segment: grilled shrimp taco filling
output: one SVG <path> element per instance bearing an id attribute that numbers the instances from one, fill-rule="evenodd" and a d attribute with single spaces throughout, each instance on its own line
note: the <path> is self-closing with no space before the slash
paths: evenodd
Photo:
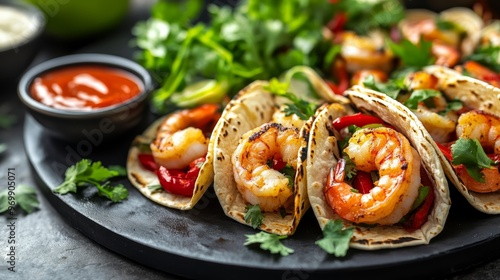
<path id="1" fill-rule="evenodd" d="M 457 99 L 450 99 L 459 96 L 446 93 L 446 88 L 443 89 L 445 77 L 439 77 L 439 68 L 430 68 L 432 71 L 419 71 L 408 74 L 402 82 L 397 94 L 385 91 L 389 95 L 408 107 L 419 119 L 430 134 L 440 150 L 452 167 L 460 180 L 469 192 L 490 193 L 498 191 L 500 187 L 499 158 L 500 144 L 500 119 L 494 108 L 487 108 L 486 104 L 493 104 L 499 100 L 494 100 L 482 104 L 483 108 L 479 109 L 468 106 L 467 98 Z M 383 91 L 398 82 L 393 80 L 383 84 L 378 84 L 372 80 L 364 83 L 366 87 Z M 493 98 L 497 98 L 490 92 L 483 95 L 483 99 L 489 94 Z M 462 84 L 467 82 L 471 83 L 471 80 L 463 80 Z M 476 83 L 476 87 L 480 88 L 482 84 Z M 467 92 L 467 87 L 462 90 Z"/>
<path id="2" fill-rule="evenodd" d="M 211 184 L 213 179 L 212 160 L 212 147 L 211 138 L 213 130 L 220 117 L 220 105 L 212 104 L 206 104 L 195 108 L 176 111 L 158 120 L 149 127 L 144 134 L 136 138 L 129 153 L 128 166 L 131 181 L 145 196 L 158 203 L 169 207 L 181 209 L 191 209 Z"/>
<path id="3" fill-rule="evenodd" d="M 354 223 L 389 225 L 400 224 L 409 231 L 416 230 L 427 221 L 427 217 L 433 205 L 433 187 L 424 168 L 421 168 L 421 157 L 404 135 L 389 127 L 385 126 L 382 120 L 373 116 L 359 114 L 337 118 L 333 122 L 333 127 L 340 132 L 339 147 L 341 156 L 336 165 L 331 167 L 327 179 L 325 189 L 325 197 L 330 207 L 341 217 Z"/>
<path id="4" fill-rule="evenodd" d="M 224 110 L 216 132 L 218 136 L 214 142 L 214 188 L 225 214 L 238 222 L 265 231 L 282 235 L 293 235 L 303 215 L 309 207 L 305 177 L 307 172 L 303 163 L 307 149 L 307 141 L 311 124 L 317 107 L 326 100 L 345 104 L 349 102 L 347 98 L 335 94 L 315 72 L 305 67 L 296 67 L 286 72 L 282 80 L 260 81 L 254 82 L 239 92 L 237 96 L 231 100 Z M 291 78 L 298 73 L 301 73 L 300 78 Z"/>
<path id="5" fill-rule="evenodd" d="M 448 187 L 444 172 L 428 133 L 422 129 L 418 120 L 409 110 L 393 99 L 381 94 L 382 98 L 374 98 L 366 94 L 367 89 L 360 87 L 354 87 L 346 91 L 346 95 L 351 101 L 353 106 L 359 113 L 351 113 L 343 106 L 333 103 L 321 109 L 312 124 L 306 163 L 307 170 L 315 170 L 307 173 L 307 188 L 311 207 L 322 229 L 330 220 L 341 220 L 345 227 L 354 227 L 354 232 L 350 242 L 350 247 L 369 250 L 410 246 L 425 244 L 442 231 L 450 206 Z"/>

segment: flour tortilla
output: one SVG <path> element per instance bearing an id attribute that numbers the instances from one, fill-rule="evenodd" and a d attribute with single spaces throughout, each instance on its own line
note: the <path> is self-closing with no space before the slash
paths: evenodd
<path id="1" fill-rule="evenodd" d="M 482 110 L 488 113 L 500 116 L 500 89 L 482 81 L 462 75 L 454 70 L 438 66 L 428 66 L 424 70 L 438 77 L 438 87 L 448 98 L 461 100 L 467 106 L 475 109 Z M 473 207 L 482 212 L 489 214 L 500 214 L 500 190 L 493 193 L 480 193 L 469 191 L 457 175 L 451 164 L 440 150 L 436 147 L 437 153 L 442 163 L 447 176 L 457 189 L 467 200 Z"/>
<path id="2" fill-rule="evenodd" d="M 208 151 L 206 156 L 206 160 L 201 167 L 198 177 L 196 179 L 192 197 L 188 197 L 171 193 L 164 191 L 159 191 L 153 192 L 149 187 L 161 184 L 156 174 L 144 168 L 138 159 L 140 152 L 140 145 L 149 144 L 155 139 L 158 128 L 168 115 L 155 121 L 140 135 L 135 138 L 129 150 L 127 161 L 127 169 L 129 181 L 147 198 L 161 205 L 171 208 L 182 210 L 189 210 L 193 208 L 213 182 L 214 175 L 213 166 L 213 140 L 216 136 L 212 133 L 209 142 Z"/>
<path id="3" fill-rule="evenodd" d="M 263 88 L 269 84 L 265 81 L 256 81 L 249 85 L 238 94 L 226 107 L 221 118 L 224 122 L 218 128 L 214 151 L 214 189 L 225 214 L 229 217 L 243 224 L 247 224 L 244 219 L 247 205 L 237 188 L 233 175 L 231 157 L 239 142 L 241 136 L 246 132 L 271 120 L 277 104 L 276 97 Z M 301 218 L 309 207 L 302 176 L 303 168 L 299 166 L 295 176 L 294 201 L 293 207 L 287 210 L 287 215 L 283 217 L 278 213 L 265 213 L 260 229 L 264 231 L 281 235 L 289 235 L 293 234 Z M 307 134 L 306 127 L 301 133 Z M 305 139 L 302 144 L 306 146 Z M 302 151 L 299 151 L 298 158 Z"/>
<path id="4" fill-rule="evenodd" d="M 430 178 L 434 183 L 435 202 L 427 221 L 420 229 L 409 233 L 402 226 L 363 226 L 354 224 L 339 217 L 325 201 L 323 191 L 328 173 L 331 166 L 335 166 L 339 157 L 335 130 L 332 126 L 332 120 L 347 113 L 337 104 L 332 104 L 318 113 L 312 125 L 309 141 L 309 148 L 306 161 L 306 170 L 314 170 L 314 172 L 307 172 L 308 197 L 312 208 L 322 230 L 329 220 L 341 219 L 346 227 L 351 226 L 355 228 L 350 247 L 366 250 L 371 250 L 411 246 L 429 243 L 431 239 L 441 232 L 445 224 L 451 204 L 449 193 L 448 184 L 434 147 L 431 143 L 430 135 L 424 130 L 416 117 L 404 106 L 386 95 L 371 91 L 356 85 L 344 93 L 360 112 L 376 115 L 405 135 L 421 156 L 423 165 L 428 172 Z"/>

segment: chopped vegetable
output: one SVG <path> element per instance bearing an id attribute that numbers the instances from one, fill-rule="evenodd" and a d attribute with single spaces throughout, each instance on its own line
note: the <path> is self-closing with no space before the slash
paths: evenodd
<path id="1" fill-rule="evenodd" d="M 259 205 L 250 205 L 246 207 L 245 222 L 250 223 L 254 229 L 259 228 L 263 220 L 263 215 Z"/>
<path id="2" fill-rule="evenodd" d="M 54 189 L 54 193 L 65 194 L 72 192 L 76 194 L 78 187 L 95 186 L 98 190 L 98 194 L 107 198 L 114 202 L 119 202 L 127 198 L 129 194 L 127 189 L 121 184 L 113 186 L 110 185 L 109 179 L 126 175 L 126 171 L 124 168 L 116 166 L 104 167 L 100 161 L 95 162 L 91 162 L 91 160 L 83 159 L 68 168 L 65 173 L 65 178 L 64 182 Z"/>
<path id="3" fill-rule="evenodd" d="M 345 29 L 354 31 L 359 34 L 365 34 L 374 29 L 380 28 L 386 30 L 398 23 L 405 15 L 405 11 L 401 1 L 395 0 L 381 0 L 377 1 L 355 0 L 342 0 L 336 1 L 332 4 L 334 6 L 336 14 L 341 14 L 346 18 L 344 19 L 336 17 L 334 20 L 339 22 L 335 25 L 337 29 L 341 26 L 345 26 Z"/>
<path id="4" fill-rule="evenodd" d="M 180 106 L 195 106 L 209 99 L 214 102 L 220 101 L 226 96 L 232 97 L 237 91 L 252 81 L 260 79 L 268 80 L 281 74 L 296 65 L 309 66 L 319 71 L 328 71 L 332 61 L 325 61 L 334 46 L 322 36 L 322 28 L 328 21 L 333 13 L 333 7 L 328 1 L 320 0 L 267 1 L 248 0 L 236 7 L 209 5 L 208 10 L 212 19 L 206 23 L 201 23 L 191 26 L 189 20 L 184 16 L 184 5 L 169 4 L 168 1 L 159 1 L 153 6 L 151 18 L 136 25 L 133 30 L 135 44 L 140 50 L 135 59 L 151 71 L 161 87 L 153 93 L 153 109 L 161 113 L 165 113 L 169 105 Z M 215 82 L 209 91 L 199 91 L 185 90 L 188 85 L 207 80 Z M 193 19 L 195 12 L 191 9 L 188 16 Z M 314 10 L 316 13 L 304 13 L 305 10 Z"/>
<path id="5" fill-rule="evenodd" d="M 400 59 L 401 63 L 401 67 L 408 67 L 415 68 L 419 69 L 426 66 L 434 64 L 435 59 L 432 54 L 432 42 L 424 40 L 421 40 L 418 44 L 414 44 L 408 40 L 405 39 L 398 43 L 387 40 L 387 44 L 396 57 Z"/>
<path id="6" fill-rule="evenodd" d="M 481 145 L 477 139 L 473 139 L 459 138 L 451 147 L 452 155 L 453 159 L 452 164 L 456 165 L 463 164 L 466 168 L 468 174 L 477 181 L 481 183 L 485 183 L 484 174 L 480 173 L 483 168 L 489 168 L 496 163 L 488 157 L 484 151 Z"/>
<path id="7" fill-rule="evenodd" d="M 280 241 L 288 236 L 281 236 L 276 234 L 272 234 L 264 232 L 260 232 L 252 235 L 246 235 L 247 239 L 244 245 L 259 244 L 261 249 L 270 251 L 273 254 L 279 254 L 282 256 L 286 256 L 294 252 L 294 250 L 285 246 Z"/>
<path id="8" fill-rule="evenodd" d="M 1 192 L 0 193 L 0 213 L 3 213 L 9 210 L 9 205 L 12 207 L 9 203 L 10 202 L 9 197 L 14 197 L 15 205 L 19 205 L 19 206 L 25 213 L 29 214 L 33 212 L 33 211 L 38 208 L 39 204 L 36 192 L 34 188 L 27 185 L 22 184 L 15 187 L 15 191 L 10 191 L 7 189 Z M 8 192 L 14 192 L 11 194 Z"/>
<path id="9" fill-rule="evenodd" d="M 286 108 L 284 110 L 286 116 L 289 116 L 293 114 L 297 115 L 300 119 L 304 120 L 308 120 L 315 113 L 318 106 L 317 104 L 309 102 L 296 96 L 296 95 L 292 93 L 287 91 L 289 84 L 281 82 L 274 77 L 270 82 L 270 83 L 266 90 L 268 90 L 273 94 L 281 96 L 288 99 L 293 103 L 285 104 Z"/>
<path id="10" fill-rule="evenodd" d="M 330 254 L 333 254 L 337 257 L 341 257 L 345 256 L 349 248 L 349 244 L 352 236 L 354 232 L 354 227 L 349 227 L 343 230 L 343 223 L 339 220 L 329 220 L 323 229 L 323 238 L 315 242 L 317 245 Z"/>

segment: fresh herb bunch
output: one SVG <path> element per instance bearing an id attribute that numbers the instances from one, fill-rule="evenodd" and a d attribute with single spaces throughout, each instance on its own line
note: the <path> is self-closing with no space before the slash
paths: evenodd
<path id="1" fill-rule="evenodd" d="M 305 65 L 321 72 L 328 71 L 323 66 L 332 64 L 324 61 L 334 45 L 323 37 L 322 30 L 333 14 L 333 6 L 326 0 L 251 0 L 243 1 L 236 7 L 209 5 L 208 10 L 210 17 L 209 22 L 194 24 L 189 20 L 195 18 L 199 10 L 194 9 L 184 12 L 185 7 L 202 7 L 198 0 L 180 1 L 171 1 L 163 0 L 153 6 L 151 19 L 136 24 L 133 30 L 135 45 L 140 49 L 136 59 L 153 73 L 160 86 L 153 94 L 153 109 L 159 112 L 165 112 L 169 105 L 179 106 L 173 96 L 182 96 L 186 99 L 195 94 L 200 104 L 207 98 L 214 102 L 218 101 L 210 95 L 216 95 L 219 100 L 227 96 L 231 97 L 240 89 L 252 81 L 259 79 L 267 80 L 278 76 L 293 66 Z M 204 88 L 203 94 L 206 98 L 200 98 L 200 92 L 184 91 L 191 84 L 206 80 L 215 81 L 213 88 Z M 190 102 L 189 106 L 197 105 Z"/>
<path id="2" fill-rule="evenodd" d="M 387 30 L 404 18 L 405 14 L 405 8 L 400 0 L 380 0 L 376 1 L 358 0 L 337 0 L 332 2 L 336 13 L 344 13 L 347 19 L 345 28 L 362 35 L 367 33 L 375 29 L 383 29 Z"/>
<path id="3" fill-rule="evenodd" d="M 118 184 L 114 186 L 111 185 L 109 180 L 113 178 L 126 175 L 126 171 L 123 167 L 115 166 L 104 167 L 100 161 L 93 162 L 87 159 L 83 159 L 71 166 L 65 171 L 65 180 L 59 186 L 54 189 L 54 193 L 65 194 L 71 192 L 76 193 L 79 187 L 95 186 L 98 190 L 98 194 L 105 197 L 114 202 L 119 202 L 127 198 L 129 194 L 127 189 L 122 184 Z"/>

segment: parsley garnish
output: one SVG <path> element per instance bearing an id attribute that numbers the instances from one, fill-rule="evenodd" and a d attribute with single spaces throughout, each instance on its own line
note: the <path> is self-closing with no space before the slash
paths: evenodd
<path id="1" fill-rule="evenodd" d="M 356 166 L 350 157 L 346 154 L 344 154 L 342 159 L 339 160 L 345 160 L 345 176 L 346 176 L 348 180 L 354 178 L 355 175 L 356 177 L 357 171 Z"/>
<path id="2" fill-rule="evenodd" d="M 457 111 L 463 108 L 463 102 L 460 100 L 456 99 L 454 100 L 448 101 L 447 105 L 445 109 L 445 110 L 439 112 L 439 114 L 444 116 L 445 115 L 449 112 L 452 111 Z"/>
<path id="3" fill-rule="evenodd" d="M 404 102 L 404 105 L 410 109 L 417 109 L 420 102 L 425 102 L 429 100 L 429 99 L 433 97 L 438 97 L 442 95 L 439 91 L 431 89 L 419 89 L 412 92 L 411 95 L 408 100 Z M 433 103 L 427 102 L 426 105 L 430 108 L 435 107 Z"/>
<path id="4" fill-rule="evenodd" d="M 457 165 L 464 164 L 469 175 L 475 180 L 481 183 L 485 183 L 484 175 L 480 172 L 484 168 L 489 168 L 496 163 L 488 157 L 484 151 L 480 143 L 477 139 L 472 139 L 460 138 L 451 146 L 452 156 L 452 164 Z"/>
<path id="5" fill-rule="evenodd" d="M 19 205 L 21 209 L 28 214 L 32 213 L 36 209 L 38 208 L 39 204 L 36 193 L 35 189 L 29 186 L 21 184 L 21 185 L 16 186 L 13 196 L 15 199 L 15 205 Z M 10 195 L 7 189 L 0 193 L 0 213 L 3 213 L 9 210 L 9 199 L 8 199 Z"/>
<path id="6" fill-rule="evenodd" d="M 474 53 L 464 59 L 467 60 L 465 61 L 470 60 L 475 61 L 479 63 L 496 72 L 500 72 L 500 65 L 498 61 L 498 59 L 500 52 L 500 46 L 487 46 L 476 49 Z"/>
<path id="7" fill-rule="evenodd" d="M 258 204 L 256 205 L 252 205 L 246 206 L 245 222 L 249 223 L 254 229 L 259 228 L 262 223 L 263 219 L 263 215 L 259 205 Z"/>
<path id="8" fill-rule="evenodd" d="M 152 193 L 160 192 L 163 191 L 163 187 L 159 184 L 155 185 L 152 185 L 148 186 L 148 188 L 151 192 Z"/>
<path id="9" fill-rule="evenodd" d="M 108 168 L 104 167 L 99 161 L 93 163 L 87 159 L 83 159 L 74 165 L 68 168 L 65 173 L 65 178 L 64 182 L 54 189 L 54 193 L 65 194 L 71 192 L 76 193 L 78 187 L 95 186 L 98 190 L 98 194 L 107 198 L 114 202 L 118 202 L 127 198 L 129 194 L 127 189 L 121 184 L 114 186 L 110 185 L 109 179 L 119 176 L 126 176 L 126 171 L 123 167 L 115 166 L 111 166 Z"/>
<path id="10" fill-rule="evenodd" d="M 318 105 L 299 98 L 292 93 L 287 91 L 290 84 L 280 82 L 277 78 L 272 78 L 269 85 L 264 88 L 273 94 L 284 97 L 288 99 L 293 103 L 289 104 L 285 104 L 286 108 L 284 110 L 286 116 L 289 116 L 293 114 L 297 115 L 301 120 L 307 120 L 315 114 Z"/>
<path id="11" fill-rule="evenodd" d="M 269 251 L 274 254 L 278 254 L 278 253 L 282 256 L 286 256 L 294 252 L 294 250 L 285 246 L 281 242 L 281 240 L 287 238 L 287 236 L 280 236 L 280 235 L 263 232 L 259 232 L 259 233 L 251 235 L 246 235 L 247 239 L 244 245 L 259 244 L 261 249 Z"/>
<path id="12" fill-rule="evenodd" d="M 345 12 L 347 17 L 346 28 L 352 30 L 359 34 L 365 34 L 372 30 L 377 28 L 388 29 L 404 18 L 404 7 L 400 1 L 396 0 L 366 1 L 354 0 L 343 0 L 339 1 L 335 1 L 332 5 L 336 8 L 336 12 Z"/>
<path id="13" fill-rule="evenodd" d="M 349 244 L 354 231 L 354 227 L 349 227 L 343 230 L 343 223 L 339 220 L 330 220 L 325 226 L 323 230 L 323 238 L 315 242 L 317 245 L 330 254 L 333 254 L 337 257 L 341 257 L 345 256 L 349 248 Z"/>
<path id="14" fill-rule="evenodd" d="M 375 81 L 375 78 L 371 75 L 364 80 L 363 81 L 363 85 L 368 88 L 377 91 L 381 92 L 385 94 L 394 99 L 398 99 L 397 98 L 401 91 L 406 89 L 405 85 L 404 84 L 404 79 L 396 79 L 390 80 L 386 83 L 382 83 Z"/>
<path id="15" fill-rule="evenodd" d="M 391 50 L 401 61 L 403 67 L 412 67 L 421 68 L 430 65 L 434 63 L 435 59 L 432 54 L 431 50 L 432 46 L 432 41 L 427 41 L 422 39 L 418 44 L 414 44 L 410 41 L 404 38 L 400 43 L 396 43 L 389 40 L 387 40 L 387 44 Z"/>

